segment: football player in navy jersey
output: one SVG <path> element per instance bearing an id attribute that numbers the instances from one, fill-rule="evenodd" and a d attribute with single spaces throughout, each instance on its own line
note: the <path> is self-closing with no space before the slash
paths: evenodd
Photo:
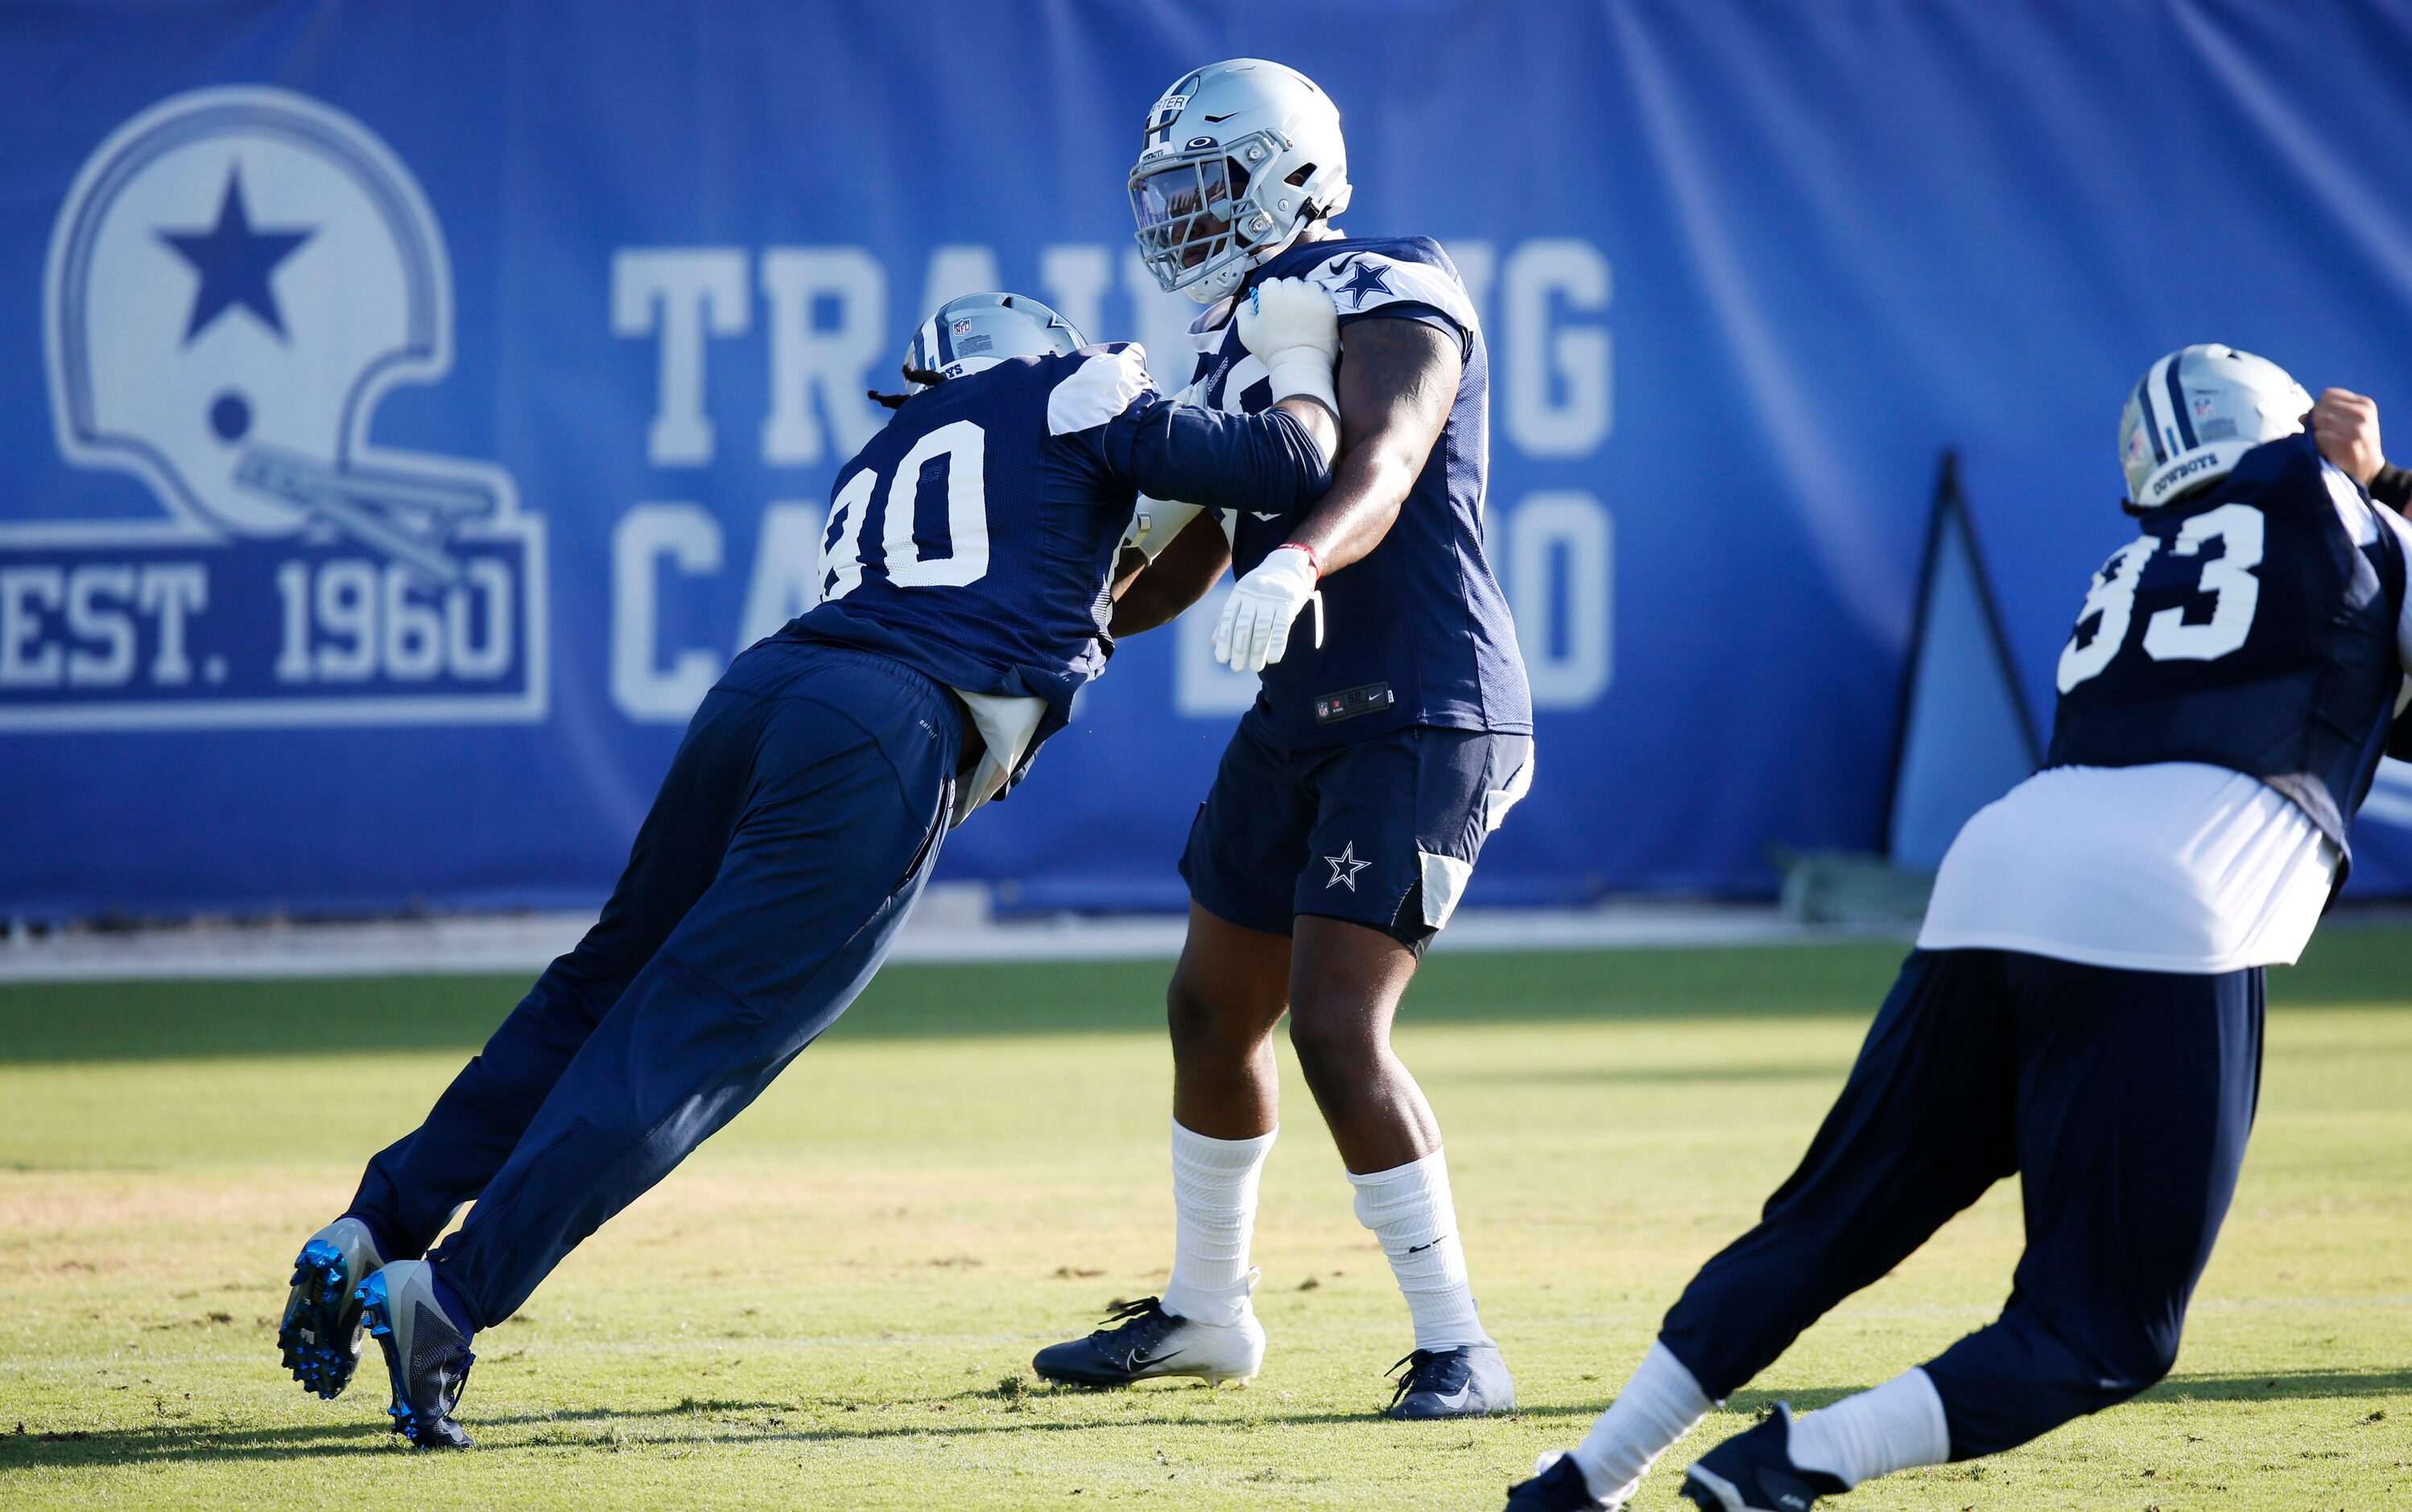
<path id="1" fill-rule="evenodd" d="M 1344 454 L 1329 493 L 1303 509 L 1263 499 L 1184 524 L 1177 503 L 1152 506 L 1154 559 L 1115 610 L 1118 632 L 1161 624 L 1203 595 L 1228 565 L 1240 574 L 1213 634 L 1217 658 L 1263 677 L 1260 696 L 1232 738 L 1181 860 L 1192 900 L 1187 941 L 1168 994 L 1172 1048 L 1175 1257 L 1164 1295 L 1123 1308 L 1105 1329 L 1040 1352 L 1034 1368 L 1051 1379 L 1110 1387 L 1162 1374 L 1246 1379 L 1260 1366 L 1265 1338 L 1250 1305 L 1249 1246 L 1261 1167 L 1275 1138 L 1278 1086 L 1272 1037 L 1286 1011 L 1302 1069 L 1354 1184 L 1356 1213 L 1381 1243 L 1411 1312 L 1415 1339 L 1389 1411 L 1400 1417 L 1455 1417 L 1512 1408 L 1514 1384 L 1476 1311 L 1434 1115 L 1390 1044 L 1390 1022 L 1426 944 L 1455 909 L 1485 839 L 1526 791 L 1532 775 L 1532 711 L 1521 653 L 1482 540 L 1488 356 L 1469 297 L 1443 249 L 1428 239 L 1348 237 L 1331 223 L 1352 197 L 1337 108 L 1310 80 L 1277 64 L 1241 58 L 1188 74 L 1154 104 L 1130 183 L 1143 257 L 1160 283 L 1209 306 L 1191 329 L 1199 358 L 1184 402 L 1223 413 L 1255 413 L 1271 401 L 1277 376 L 1236 331 L 1234 316 L 1268 280 L 1298 278 L 1327 293 L 1343 331 Z"/>
<path id="2" fill-rule="evenodd" d="M 1784 1407 L 1691 1466 L 1682 1491 L 1708 1512 L 1801 1512 L 1876 1475 L 2003 1451 L 2149 1388 L 2170 1370 L 2185 1310 L 2234 1191 L 2258 1094 L 2265 966 L 2295 962 L 2350 864 L 2348 829 L 2384 753 L 2412 754 L 2412 616 L 2405 587 L 2412 530 L 2365 492 L 2382 474 L 2375 406 L 2340 389 L 2313 402 L 2273 363 L 2221 345 L 2192 345 L 2155 361 L 2127 400 L 2119 439 L 2140 535 L 2097 571 L 2057 665 L 2058 707 L 2045 769 L 1968 820 L 1943 861 L 1919 938 L 1822 1128 L 1756 1227 L 1710 1260 L 1677 1300 L 1646 1358 L 1581 1446 L 1509 1491 L 1510 1512 L 1589 1512 L 1625 1505 L 1651 1462 L 1831 1307 L 1890 1270 L 2000 1179 L 2021 1175 L 2027 1242 L 2001 1315 L 1918 1369 L 1798 1419 Z"/>
<path id="3" fill-rule="evenodd" d="M 1274 407 L 1245 417 L 1175 405 L 1153 390 L 1136 345 L 1090 346 L 1052 310 L 1017 295 L 974 295 L 949 302 L 914 336 L 893 419 L 837 475 L 822 550 L 821 602 L 739 656 L 697 710 L 602 917 L 573 951 L 554 962 L 416 1130 L 374 1158 L 347 1211 L 302 1249 L 279 1342 L 305 1387 L 332 1398 L 352 1376 L 363 1321 L 388 1360 L 396 1428 L 419 1447 L 468 1446 L 451 1413 L 472 1361 L 472 1333 L 508 1318 L 567 1253 L 743 1108 L 846 1007 L 872 975 L 931 872 L 948 829 L 1017 779 L 1109 656 L 1110 579 L 1140 491 L 1222 504 L 1302 504 L 1324 490 L 1336 440 L 1330 370 L 1338 337 L 1327 297 L 1288 282 L 1261 288 L 1239 319 L 1243 338 L 1279 374 Z M 455 1210 L 476 1203 L 460 1230 L 429 1252 Z"/>

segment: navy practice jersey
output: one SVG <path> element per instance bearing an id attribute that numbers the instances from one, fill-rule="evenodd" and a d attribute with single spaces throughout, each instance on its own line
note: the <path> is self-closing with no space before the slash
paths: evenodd
<path id="1" fill-rule="evenodd" d="M 2324 462 L 2308 433 L 2270 442 L 2248 451 L 2229 476 L 2199 495 L 2144 513 L 2140 535 L 2097 572 L 2058 668 L 2059 702 L 2048 766 L 2125 767 L 2159 762 L 2197 762 L 2228 768 L 2262 780 L 2298 804 L 2346 857 L 2347 828 L 2391 739 L 2404 740 L 2405 552 L 2400 536 L 2347 476 Z"/>
<path id="2" fill-rule="evenodd" d="M 1039 738 L 1063 726 L 1077 688 L 1101 672 L 1110 653 L 1110 570 L 1140 493 L 1215 506 L 1278 500 L 1285 510 L 1313 500 L 1330 484 L 1329 462 L 1303 426 L 1283 410 L 1242 418 L 1175 404 L 1152 389 L 1139 346 L 1119 343 L 1056 356 L 1014 359 L 916 393 L 837 476 L 822 543 L 821 602 L 778 632 L 784 638 L 845 643 L 884 653 L 963 693 L 1041 697 L 1051 708 Z"/>
<path id="3" fill-rule="evenodd" d="M 1322 646 L 1316 646 L 1313 607 L 1301 613 L 1282 660 L 1263 671 L 1260 697 L 1247 718 L 1268 742 L 1291 749 L 1337 744 L 1415 725 L 1530 734 L 1531 697 L 1509 612 L 1485 553 L 1481 523 L 1487 468 L 1487 353 L 1471 301 L 1445 252 L 1431 239 L 1351 238 L 1302 243 L 1268 261 L 1251 278 L 1303 277 L 1331 292 L 1344 330 L 1360 319 L 1408 318 L 1431 323 L 1458 340 L 1464 363 L 1449 418 L 1390 532 L 1371 553 L 1321 580 L 1327 620 Z M 1247 351 L 1223 307 L 1204 315 L 1192 332 L 1201 355 L 1186 400 L 1226 412 L 1253 414 L 1272 403 L 1265 365 Z M 1243 575 L 1287 540 L 1294 515 L 1278 501 L 1264 498 L 1234 513 L 1234 571 Z"/>

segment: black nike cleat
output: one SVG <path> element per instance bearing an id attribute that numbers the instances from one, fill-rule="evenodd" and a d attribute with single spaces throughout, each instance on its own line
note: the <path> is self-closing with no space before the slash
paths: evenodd
<path id="1" fill-rule="evenodd" d="M 1442 1350 L 1416 1350 L 1392 1367 L 1400 1372 L 1393 1399 L 1384 1415 L 1397 1419 L 1434 1419 L 1485 1416 L 1512 1411 L 1515 1404 L 1514 1386 L 1496 1343 L 1488 1343 Z"/>
<path id="2" fill-rule="evenodd" d="M 1770 1417 L 1718 1446 L 1688 1469 L 1680 1492 L 1704 1512 L 1810 1512 L 1821 1496 L 1842 1494 L 1850 1490 L 1837 1475 L 1797 1466 L 1787 1452 L 1792 1417 L 1787 1404 L 1779 1402 Z"/>
<path id="3" fill-rule="evenodd" d="M 451 1417 L 475 1358 L 468 1342 L 446 1314 L 435 1293 L 432 1268 L 424 1261 L 401 1261 L 386 1266 L 359 1289 L 368 1333 L 381 1345 L 391 1382 L 394 1400 L 389 1409 L 396 1430 L 418 1448 L 468 1448 L 474 1441 Z"/>
<path id="4" fill-rule="evenodd" d="M 1252 1311 L 1243 1311 L 1236 1325 L 1212 1325 L 1166 1313 L 1157 1298 L 1118 1304 L 1106 1320 L 1118 1326 L 1096 1330 L 1085 1338 L 1050 1346 L 1034 1358 L 1033 1368 L 1040 1377 L 1061 1383 L 1104 1387 L 1126 1386 L 1142 1379 L 1182 1375 L 1202 1378 L 1211 1387 L 1227 1379 L 1244 1385 L 1261 1366 L 1265 1336 Z"/>
<path id="5" fill-rule="evenodd" d="M 1580 1466 L 1570 1453 L 1552 1450 L 1538 1459 L 1534 1478 L 1509 1486 L 1505 1512 L 1621 1512 L 1623 1504 L 1607 1502 L 1594 1495 Z"/>
<path id="6" fill-rule="evenodd" d="M 298 1383 L 322 1399 L 331 1400 L 345 1389 L 355 1373 L 360 1350 L 361 1309 L 355 1293 L 383 1264 L 365 1224 L 346 1216 L 326 1226 L 305 1243 L 296 1259 L 289 1296 L 277 1335 L 284 1363 Z"/>

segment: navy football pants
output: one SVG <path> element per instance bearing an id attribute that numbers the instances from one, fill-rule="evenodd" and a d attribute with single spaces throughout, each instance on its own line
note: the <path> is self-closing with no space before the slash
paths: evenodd
<path id="1" fill-rule="evenodd" d="M 1712 1398 L 1721 1400 L 1770 1365 L 1805 1328 L 1845 1298 L 1882 1277 L 2001 1177 L 2022 1174 L 2027 1244 L 2002 1315 L 1924 1366 L 1945 1406 L 1955 1460 L 1998 1452 L 2137 1394 L 2164 1377 L 2175 1358 L 2184 1310 L 2233 1194 L 2258 1098 L 2264 1001 L 2260 969 L 2208 976 L 2116 970 L 1999 950 L 1914 951 L 1874 1024 L 1844 1089 L 1799 1167 L 1767 1202 L 1760 1224 L 1707 1263 L 1668 1315 L 1660 1338 Z"/>
<path id="2" fill-rule="evenodd" d="M 931 870 L 946 829 L 963 733 L 956 705 L 936 684 L 893 660 L 849 649 L 771 640 L 743 653 L 697 711 L 600 919 L 571 952 L 555 961 L 415 1131 L 372 1160 L 352 1207 L 401 1257 L 421 1254 L 464 1200 L 478 1205 L 433 1259 L 484 1327 L 507 1318 L 568 1252 L 744 1108 L 848 1006 L 873 974 Z"/>

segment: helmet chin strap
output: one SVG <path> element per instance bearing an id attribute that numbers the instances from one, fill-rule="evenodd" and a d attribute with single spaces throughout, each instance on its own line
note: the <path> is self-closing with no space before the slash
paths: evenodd
<path id="1" fill-rule="evenodd" d="M 1291 248 L 1311 221 L 1303 216 L 1296 222 L 1281 242 L 1261 251 L 1249 253 L 1245 265 L 1238 264 L 1213 276 L 1186 286 L 1182 290 L 1199 305 L 1211 305 L 1234 292 L 1252 272 Z"/>

